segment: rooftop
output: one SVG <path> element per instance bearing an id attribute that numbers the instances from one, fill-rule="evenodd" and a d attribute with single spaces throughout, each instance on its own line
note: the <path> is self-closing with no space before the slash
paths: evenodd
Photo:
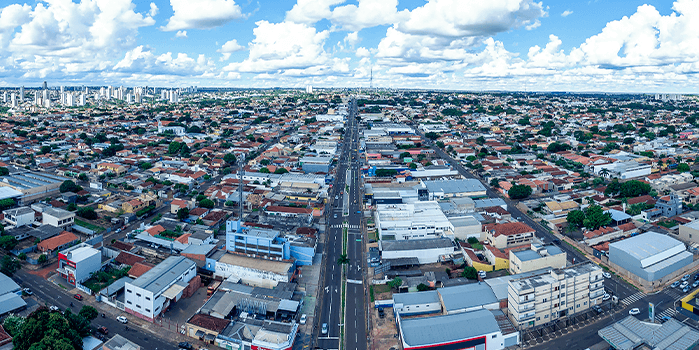
<path id="1" fill-rule="evenodd" d="M 391 251 L 414 250 L 432 249 L 453 247 L 452 241 L 448 238 L 444 237 L 438 238 L 422 239 L 400 240 L 381 240 L 381 247 L 383 251 Z"/>
<path id="2" fill-rule="evenodd" d="M 144 289 L 156 294 L 166 289 L 188 270 L 196 267 L 196 265 L 193 261 L 181 256 L 171 256 L 142 275 L 132 282 L 130 284 Z"/>
<path id="3" fill-rule="evenodd" d="M 482 309 L 476 311 L 439 316 L 407 319 L 400 318 L 399 321 L 403 340 L 409 347 L 425 346 L 454 342 L 500 331 L 494 316 L 490 311 Z M 468 324 L 468 328 L 463 326 Z"/>
<path id="4" fill-rule="evenodd" d="M 449 312 L 476 307 L 488 304 L 497 303 L 498 299 L 488 284 L 484 283 L 474 283 L 470 284 L 440 288 L 438 291 L 442 298 L 445 310 Z M 469 297 L 463 297 L 467 295 Z"/>
<path id="5" fill-rule="evenodd" d="M 610 249 L 613 248 L 619 249 L 634 257 L 639 260 L 642 260 L 657 255 L 670 249 L 681 245 L 684 250 L 684 244 L 678 240 L 666 235 L 659 233 L 650 231 L 643 234 L 632 237 L 610 244 Z"/>
<path id="6" fill-rule="evenodd" d="M 426 188 L 432 193 L 439 192 L 443 192 L 446 194 L 458 193 L 481 192 L 487 191 L 486 190 L 485 186 L 479 181 L 475 179 L 452 179 L 448 180 L 441 180 L 425 181 L 423 182 Z"/>
<path id="7" fill-rule="evenodd" d="M 699 332 L 684 324 L 672 318 L 662 324 L 658 324 L 640 321 L 635 316 L 628 316 L 618 322 L 599 330 L 597 334 L 616 349 L 623 350 L 630 350 L 638 348 L 643 344 L 658 350 L 681 350 L 690 349 L 699 342 Z"/>
<path id="8" fill-rule="evenodd" d="M 563 274 L 564 279 L 571 278 L 585 274 L 596 273 L 602 274 L 602 268 L 591 262 L 585 262 L 562 269 L 554 269 L 546 270 L 538 274 L 511 280 L 509 281 L 509 285 L 513 288 L 518 291 L 532 289 L 554 283 L 560 280 L 554 276 Z"/>
<path id="9" fill-rule="evenodd" d="M 292 268 L 293 264 L 289 262 L 277 261 L 253 258 L 235 254 L 227 253 L 222 255 L 218 261 L 222 263 L 243 267 L 256 270 L 269 271 L 278 274 L 282 274 L 286 275 Z"/>

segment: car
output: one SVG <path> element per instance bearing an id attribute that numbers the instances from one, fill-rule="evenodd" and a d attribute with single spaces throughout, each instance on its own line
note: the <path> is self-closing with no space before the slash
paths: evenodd
<path id="1" fill-rule="evenodd" d="M 190 343 L 186 342 L 180 342 L 179 341 L 178 346 L 180 349 L 193 350 L 193 346 Z"/>
<path id="2" fill-rule="evenodd" d="M 339 197 L 337 194 L 335 197 L 335 200 L 338 200 L 339 198 Z"/>
<path id="3" fill-rule="evenodd" d="M 307 316 L 306 314 L 302 314 L 300 318 L 299 323 L 303 325 L 304 323 L 305 325 L 307 320 Z"/>
<path id="4" fill-rule="evenodd" d="M 604 272 L 603 274 L 604 278 L 612 278 L 611 274 L 607 272 Z"/>
<path id="5" fill-rule="evenodd" d="M 108 329 L 106 327 L 102 326 L 97 329 L 98 332 L 103 334 L 106 335 L 108 334 Z"/>
<path id="6" fill-rule="evenodd" d="M 359 210 L 355 213 L 360 214 L 361 214 L 361 211 Z"/>
<path id="7" fill-rule="evenodd" d="M 122 316 L 118 316 L 117 318 L 116 316 L 116 320 L 124 324 L 128 323 L 128 319 L 126 317 Z"/>
<path id="8" fill-rule="evenodd" d="M 689 280 L 690 276 L 691 275 L 687 274 L 683 276 L 681 280 L 684 281 L 685 281 Z"/>
<path id="9" fill-rule="evenodd" d="M 687 293 L 690 289 L 689 285 L 684 287 L 683 286 L 682 291 L 683 293 Z"/>
<path id="10" fill-rule="evenodd" d="M 696 274 L 694 277 L 695 280 L 699 280 L 699 274 Z"/>
<path id="11" fill-rule="evenodd" d="M 600 306 L 596 305 L 595 305 L 591 308 L 594 308 L 592 309 L 598 313 L 602 313 L 603 311 L 603 310 Z"/>
<path id="12" fill-rule="evenodd" d="M 671 288 L 676 288 L 681 284 L 679 283 L 681 282 L 677 281 L 671 284 Z"/>
<path id="13" fill-rule="evenodd" d="M 611 295 L 610 295 L 606 293 L 605 293 L 602 298 L 603 301 L 606 301 L 610 299 L 611 297 Z"/>
<path id="14" fill-rule="evenodd" d="M 323 334 L 327 334 L 328 332 L 328 325 L 327 323 L 323 323 L 322 325 L 321 332 Z"/>
<path id="15" fill-rule="evenodd" d="M 697 281 L 696 281 L 692 284 L 692 288 L 697 288 L 695 287 L 699 286 L 699 280 Z"/>
<path id="16" fill-rule="evenodd" d="M 640 314 L 640 312 L 639 308 L 633 308 L 629 310 L 629 315 L 636 315 Z"/>
<path id="17" fill-rule="evenodd" d="M 481 279 L 485 279 L 486 277 L 487 276 L 485 271 L 481 270 L 478 271 L 478 275 Z"/>
<path id="18" fill-rule="evenodd" d="M 378 310 L 378 314 L 379 318 L 385 318 L 385 310 L 384 312 L 383 308 L 379 308 Z"/>
<path id="19" fill-rule="evenodd" d="M 80 294 L 74 294 L 74 296 L 73 297 L 78 300 L 81 301 L 83 300 L 83 296 Z"/>
<path id="20" fill-rule="evenodd" d="M 686 282 L 682 282 L 680 285 L 681 290 L 682 289 L 688 286 L 689 284 L 689 283 L 685 281 Z"/>
<path id="21" fill-rule="evenodd" d="M 51 311 L 54 311 L 55 312 L 60 310 L 57 306 L 53 305 L 49 307 L 50 312 Z"/>
<path id="22" fill-rule="evenodd" d="M 334 218 L 336 219 L 338 217 L 337 214 L 334 214 Z"/>
<path id="23" fill-rule="evenodd" d="M 23 291 L 26 295 L 31 295 L 29 296 L 33 295 L 33 292 L 28 288 L 24 288 Z"/>

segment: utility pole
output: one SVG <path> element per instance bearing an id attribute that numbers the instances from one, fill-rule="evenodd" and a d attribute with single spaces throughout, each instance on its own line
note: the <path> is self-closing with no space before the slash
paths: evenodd
<path id="1" fill-rule="evenodd" d="M 242 226 L 243 219 L 243 215 L 244 211 L 243 206 L 243 179 L 244 173 L 245 155 L 241 153 L 239 160 L 239 170 L 238 168 L 239 183 L 238 187 L 239 191 L 239 220 Z"/>

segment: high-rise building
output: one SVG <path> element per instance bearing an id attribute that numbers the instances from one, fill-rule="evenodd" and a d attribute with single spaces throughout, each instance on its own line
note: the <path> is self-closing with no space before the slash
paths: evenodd
<path id="1" fill-rule="evenodd" d="M 43 100 L 48 101 L 49 99 L 49 91 L 45 89 L 45 90 L 42 91 L 43 96 L 42 97 Z"/>
<path id="2" fill-rule="evenodd" d="M 22 101 L 23 101 L 25 95 L 24 94 L 24 86 L 21 86 L 19 90 L 19 100 Z"/>
<path id="3" fill-rule="evenodd" d="M 306 93 L 313 93 L 313 87 L 311 85 L 307 85 L 309 86 L 306 86 Z"/>
<path id="4" fill-rule="evenodd" d="M 85 106 L 86 102 L 86 95 L 87 94 L 83 93 L 81 94 L 80 95 L 79 106 Z"/>
<path id="5" fill-rule="evenodd" d="M 164 100 L 168 100 L 169 95 L 167 90 L 163 89 L 162 91 L 161 89 L 161 99 Z"/>
<path id="6" fill-rule="evenodd" d="M 65 89 L 66 88 L 62 85 L 61 87 L 60 85 L 60 92 L 61 94 L 64 93 Z"/>
<path id="7" fill-rule="evenodd" d="M 17 108 L 18 106 L 17 97 L 15 93 L 12 93 L 11 96 L 11 104 L 12 108 Z"/>
<path id="8" fill-rule="evenodd" d="M 171 91 L 170 92 L 170 100 L 169 98 L 170 103 L 178 103 L 179 101 L 179 95 L 177 91 L 175 90 Z"/>
<path id="9" fill-rule="evenodd" d="M 47 83 L 48 82 L 44 81 L 42 87 L 43 90 L 46 90 L 47 88 Z"/>
<path id="10" fill-rule="evenodd" d="M 3 94 L 3 103 L 7 103 L 8 97 L 8 95 L 7 91 L 4 91 Z"/>
<path id="11" fill-rule="evenodd" d="M 75 105 L 74 96 L 73 94 L 69 93 L 67 95 L 66 93 L 65 104 L 66 106 L 71 107 Z"/>

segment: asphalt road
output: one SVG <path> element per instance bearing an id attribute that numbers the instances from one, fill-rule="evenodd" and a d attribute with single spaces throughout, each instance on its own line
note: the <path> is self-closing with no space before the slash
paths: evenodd
<path id="1" fill-rule="evenodd" d="M 349 259 L 347 279 L 351 280 L 362 281 L 363 271 L 361 221 L 361 191 L 358 173 L 358 158 L 356 149 L 358 149 L 358 127 L 356 119 L 356 102 L 352 100 L 344 140 L 336 173 L 336 181 L 330 196 L 333 200 L 327 215 L 328 228 L 326 230 L 325 259 L 321 278 L 322 292 L 320 310 L 314 335 L 317 337 L 316 346 L 323 349 L 339 349 L 340 335 L 340 326 L 344 321 L 347 349 L 366 349 L 366 333 L 364 291 L 363 284 L 347 283 L 345 303 L 346 319 L 341 321 L 341 267 L 336 263 L 342 254 L 343 224 L 346 220 L 348 227 L 348 236 L 347 255 Z M 327 333 L 322 333 L 323 324 L 327 324 Z M 345 193 L 346 185 L 350 189 Z"/>
<path id="2" fill-rule="evenodd" d="M 52 283 L 38 276 L 33 275 L 20 270 L 12 278 L 22 287 L 28 287 L 33 291 L 34 295 L 48 304 L 48 306 L 54 305 L 63 310 L 69 308 L 75 313 L 79 312 L 84 303 L 75 299 L 64 290 Z M 125 330 L 125 325 L 117 321 L 114 316 L 107 315 L 105 318 L 99 317 L 92 321 L 91 324 L 95 328 L 105 326 L 110 331 L 106 338 L 110 338 L 117 333 L 137 344 L 143 349 L 152 349 L 161 350 L 178 349 L 177 344 L 173 344 L 171 339 L 159 338 L 148 332 L 144 331 L 133 325 L 128 325 L 128 330 Z M 127 318 L 131 315 L 124 314 Z M 69 306 L 72 301 L 73 307 Z"/>

